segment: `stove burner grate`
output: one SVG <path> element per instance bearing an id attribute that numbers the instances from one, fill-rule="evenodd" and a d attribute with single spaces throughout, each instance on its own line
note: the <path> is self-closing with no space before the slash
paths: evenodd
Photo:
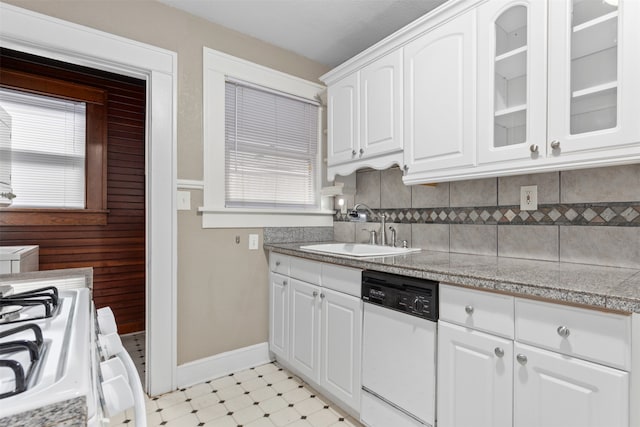
<path id="1" fill-rule="evenodd" d="M 34 324 L 26 324 L 4 331 L 0 332 L 0 339 L 9 338 L 20 333 L 31 330 L 34 336 L 34 340 L 24 339 L 19 339 L 8 341 L 0 342 L 0 367 L 9 368 L 13 373 L 15 385 L 14 390 L 5 392 L 0 394 L 0 399 L 18 394 L 24 392 L 27 388 L 33 374 L 34 373 L 43 353 L 44 342 L 42 332 L 39 326 Z M 28 352 L 30 362 L 26 370 L 22 363 L 14 359 L 8 358 L 4 358 L 4 355 L 10 355 L 18 352 Z"/>
<path id="2" fill-rule="evenodd" d="M 50 286 L 7 296 L 0 297 L 0 324 L 13 323 L 22 321 L 42 319 L 52 317 L 56 312 L 59 305 L 59 299 L 57 287 Z M 33 307 L 37 310 L 30 310 L 27 316 L 15 315 Z M 16 305 L 21 309 L 15 309 Z M 40 311 L 38 307 L 42 308 Z"/>

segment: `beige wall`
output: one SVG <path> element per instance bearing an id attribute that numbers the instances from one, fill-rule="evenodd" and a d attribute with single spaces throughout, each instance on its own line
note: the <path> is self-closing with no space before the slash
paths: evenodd
<path id="1" fill-rule="evenodd" d="M 203 180 L 202 152 L 202 47 L 206 46 L 241 58 L 315 82 L 329 68 L 305 58 L 151 0 L 2 0 L 7 3 L 177 52 L 178 60 L 178 179 Z M 196 208 L 202 204 L 202 191 L 192 191 L 192 210 L 178 213 L 178 364 L 184 363 L 267 340 L 267 311 L 268 307 L 266 258 L 263 251 L 249 251 L 246 246 L 249 232 L 259 233 L 262 243 L 262 230 L 203 230 Z M 240 235 L 241 244 L 235 245 L 235 235 Z"/>

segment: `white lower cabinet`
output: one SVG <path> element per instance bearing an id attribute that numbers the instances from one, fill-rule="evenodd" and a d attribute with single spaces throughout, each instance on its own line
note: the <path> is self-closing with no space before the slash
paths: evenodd
<path id="1" fill-rule="evenodd" d="M 629 374 L 626 372 L 516 342 L 514 371 L 515 385 L 514 425 L 518 427 L 628 427 L 629 401 Z"/>
<path id="2" fill-rule="evenodd" d="M 441 284 L 438 347 L 438 427 L 629 427 L 630 372 L 631 340 L 629 316 L 512 297 Z M 489 312 L 505 320 L 512 316 L 516 328 L 497 328 L 486 320 Z M 494 300 L 507 298 L 498 305 Z"/>
<path id="3" fill-rule="evenodd" d="M 438 383 L 437 394 L 439 427 L 512 427 L 512 396 L 513 378 L 512 374 L 513 350 L 513 341 L 445 322 L 440 322 L 438 334 Z"/>
<path id="4" fill-rule="evenodd" d="M 357 415 L 360 411 L 361 380 L 362 312 L 362 302 L 359 295 L 361 276 L 360 270 L 315 262 L 292 257 L 281 262 L 290 261 L 290 276 L 270 272 L 270 303 L 269 348 L 279 361 L 352 414 Z"/>
<path id="5" fill-rule="evenodd" d="M 319 346 L 320 320 L 319 301 L 320 287 L 297 280 L 291 279 L 290 290 L 291 288 L 290 321 L 289 327 L 290 335 L 290 348 L 289 363 L 302 375 L 313 381 L 318 381 L 319 375 Z"/>
<path id="6" fill-rule="evenodd" d="M 321 371 L 320 384 L 333 395 L 352 408 L 360 408 L 361 382 L 361 372 L 360 365 L 361 358 L 362 314 L 362 301 L 356 297 L 327 289 L 322 289 L 321 294 L 321 364 Z"/>

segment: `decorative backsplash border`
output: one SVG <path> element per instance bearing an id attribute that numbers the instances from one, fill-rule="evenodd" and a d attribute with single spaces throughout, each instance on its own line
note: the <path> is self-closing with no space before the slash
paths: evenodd
<path id="1" fill-rule="evenodd" d="M 539 205 L 537 211 L 528 211 L 520 210 L 519 206 L 456 207 L 391 209 L 373 209 L 377 213 L 386 213 L 389 222 L 402 223 L 466 224 L 535 225 L 565 225 L 588 226 L 631 226 L 640 227 L 640 202 L 623 202 L 620 203 L 562 204 Z M 338 212 L 334 217 L 334 221 L 349 221 L 347 215 Z M 367 219 L 373 222 L 378 220 Z"/>

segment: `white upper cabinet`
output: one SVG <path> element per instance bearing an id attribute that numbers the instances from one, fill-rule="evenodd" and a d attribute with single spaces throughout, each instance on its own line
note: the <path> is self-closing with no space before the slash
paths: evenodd
<path id="1" fill-rule="evenodd" d="M 605 1 L 597 0 L 569 0 L 565 1 L 549 1 L 549 79 L 548 140 L 554 155 L 628 145 L 640 146 L 640 121 L 637 116 L 640 109 L 640 37 L 637 32 L 640 21 L 640 3 L 636 0 Z M 601 151 L 597 157 L 604 157 Z"/>
<path id="2" fill-rule="evenodd" d="M 328 178 L 332 180 L 335 174 L 347 175 L 361 167 L 386 168 L 402 162 L 403 139 L 402 134 L 402 49 L 397 49 L 354 72 L 328 85 L 328 147 L 327 154 Z"/>
<path id="3" fill-rule="evenodd" d="M 487 175 L 526 170 L 535 171 L 600 164 L 604 161 L 629 161 L 628 155 L 638 156 L 640 141 L 640 122 L 637 117 L 640 106 L 640 66 L 637 53 L 640 49 L 640 38 L 635 27 L 640 20 L 640 3 L 632 0 L 620 1 L 618 6 L 599 0 L 494 0 L 478 6 L 479 85 L 478 100 L 479 135 L 478 146 L 480 173 Z"/>
<path id="4" fill-rule="evenodd" d="M 547 102 L 546 93 L 546 25 L 547 9 L 545 0 L 494 0 L 478 7 L 478 79 L 480 83 L 478 89 L 478 149 L 479 163 L 497 162 L 516 159 L 535 159 L 546 154 L 546 106 Z"/>
<path id="5" fill-rule="evenodd" d="M 367 66 L 360 71 L 360 98 L 361 102 L 360 119 L 360 153 L 364 157 L 374 156 L 400 150 L 403 148 L 402 129 L 402 49 L 395 51 Z"/>
<path id="6" fill-rule="evenodd" d="M 357 159 L 359 147 L 358 103 L 359 89 L 359 74 L 355 73 L 348 76 L 336 83 L 328 87 L 328 139 L 327 162 L 329 166 L 347 162 Z"/>
<path id="7" fill-rule="evenodd" d="M 405 140 L 404 159 L 406 173 L 404 181 L 420 180 L 434 170 L 474 166 L 475 160 L 475 149 L 476 129 L 475 122 L 476 100 L 476 12 L 472 10 L 428 32 L 405 46 L 404 52 L 404 96 L 405 100 L 404 119 Z"/>

